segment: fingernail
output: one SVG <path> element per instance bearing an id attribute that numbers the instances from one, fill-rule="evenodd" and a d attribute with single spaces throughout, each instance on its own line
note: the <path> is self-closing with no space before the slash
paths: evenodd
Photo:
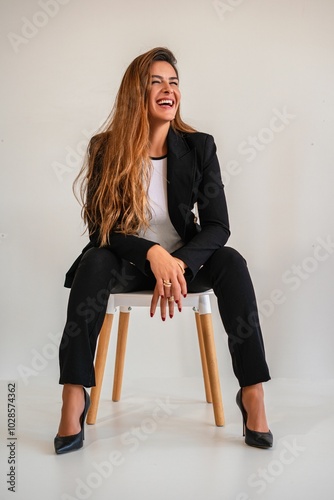
<path id="1" fill-rule="evenodd" d="M 178 308 L 178 311 L 181 312 L 183 310 L 180 308 Z"/>
<path id="2" fill-rule="evenodd" d="M 178 304 L 179 300 L 175 300 L 175 303 Z"/>
<path id="3" fill-rule="evenodd" d="M 173 317 L 173 315 L 168 316 L 170 317 L 171 320 Z"/>
<path id="4" fill-rule="evenodd" d="M 150 317 L 152 318 L 153 317 L 153 313 L 150 313 Z"/>
<path id="5" fill-rule="evenodd" d="M 166 318 L 164 317 L 163 316 L 162 321 L 165 321 Z"/>
<path id="6" fill-rule="evenodd" d="M 187 296 L 187 294 L 182 295 L 184 296 L 185 299 Z"/>

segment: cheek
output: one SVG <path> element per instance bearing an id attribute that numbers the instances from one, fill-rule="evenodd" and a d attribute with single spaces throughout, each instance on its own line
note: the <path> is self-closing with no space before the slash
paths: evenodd
<path id="1" fill-rule="evenodd" d="M 154 90 L 152 87 L 148 92 L 148 102 L 151 104 L 154 100 Z"/>
<path id="2" fill-rule="evenodd" d="M 154 97 L 151 94 L 148 101 L 148 110 L 151 111 L 154 109 L 155 101 Z"/>

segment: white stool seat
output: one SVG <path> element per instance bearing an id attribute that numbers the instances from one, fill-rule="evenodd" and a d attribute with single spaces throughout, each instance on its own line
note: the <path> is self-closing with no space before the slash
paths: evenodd
<path id="1" fill-rule="evenodd" d="M 111 294 L 108 303 L 106 313 L 109 314 L 115 314 L 119 306 L 121 312 L 130 312 L 133 307 L 150 307 L 152 296 L 152 291 L 138 291 L 140 292 L 129 293 Z M 199 312 L 199 314 L 210 314 L 211 310 L 210 295 L 214 295 L 212 290 L 198 293 L 191 293 L 187 294 L 186 298 L 182 298 L 182 308 L 188 307 L 192 307 L 195 312 Z"/>

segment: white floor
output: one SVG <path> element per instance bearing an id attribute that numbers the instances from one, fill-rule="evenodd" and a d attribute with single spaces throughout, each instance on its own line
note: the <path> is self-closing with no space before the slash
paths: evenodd
<path id="1" fill-rule="evenodd" d="M 96 426 L 86 426 L 86 438 L 83 450 L 57 457 L 53 450 L 53 438 L 57 428 L 61 401 L 61 388 L 53 381 L 37 380 L 28 386 L 20 385 L 18 393 L 18 438 L 16 446 L 16 493 L 7 491 L 6 476 L 9 470 L 8 460 L 6 404 L 7 381 L 1 381 L 0 499 L 37 500 L 109 499 L 114 500 L 204 500 L 290 500 L 294 499 L 313 500 L 334 498 L 333 474 L 334 456 L 334 381 L 273 380 L 266 385 L 266 406 L 275 442 L 273 450 L 260 450 L 246 446 L 242 437 L 241 415 L 235 403 L 236 383 L 224 383 L 223 390 L 226 424 L 225 428 L 216 428 L 213 422 L 212 406 L 204 402 L 202 381 L 198 379 L 165 379 L 125 381 L 121 403 L 113 403 L 107 400 L 107 394 L 103 393 Z"/>

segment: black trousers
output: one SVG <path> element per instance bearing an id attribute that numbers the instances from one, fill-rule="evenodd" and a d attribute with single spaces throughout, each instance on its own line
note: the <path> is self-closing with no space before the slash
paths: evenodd
<path id="1" fill-rule="evenodd" d="M 91 248 L 83 255 L 73 281 L 68 304 L 67 319 L 59 350 L 60 368 L 60 384 L 72 383 L 90 387 L 95 385 L 94 358 L 98 336 L 103 322 L 110 293 L 123 293 L 144 290 L 154 290 L 155 279 L 150 270 L 147 276 L 130 263 L 115 256 L 110 250 L 103 248 Z M 264 347 L 253 286 L 245 260 L 237 251 L 229 247 L 223 247 L 215 252 L 193 279 L 185 274 L 189 292 L 199 292 L 212 288 L 217 298 L 219 311 L 228 339 L 228 344 L 232 359 L 233 369 L 241 387 L 267 381 L 271 378 L 265 358 Z"/>

